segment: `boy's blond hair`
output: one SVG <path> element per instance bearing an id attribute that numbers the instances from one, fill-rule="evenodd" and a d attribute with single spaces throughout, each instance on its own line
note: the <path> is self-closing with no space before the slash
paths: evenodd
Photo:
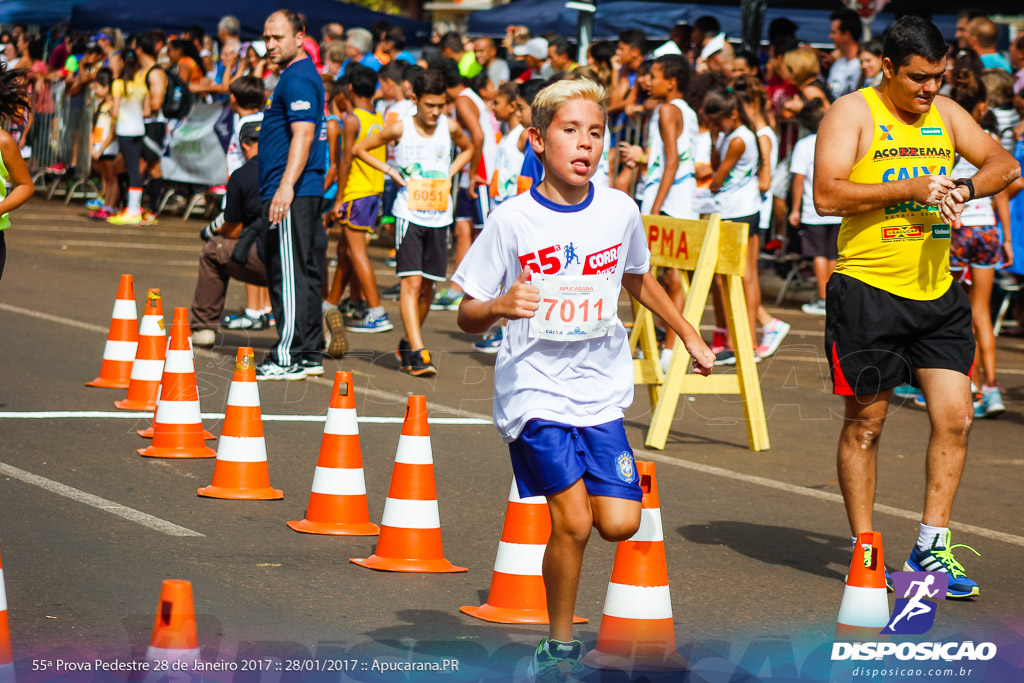
<path id="1" fill-rule="evenodd" d="M 591 101 L 599 105 L 602 115 L 603 123 L 607 124 L 607 115 L 608 97 L 604 88 L 599 84 L 588 79 L 579 80 L 561 80 L 545 87 L 539 92 L 532 105 L 532 127 L 537 128 L 541 135 L 545 136 L 546 132 L 558 110 L 567 102 L 571 100 L 581 99 Z"/>

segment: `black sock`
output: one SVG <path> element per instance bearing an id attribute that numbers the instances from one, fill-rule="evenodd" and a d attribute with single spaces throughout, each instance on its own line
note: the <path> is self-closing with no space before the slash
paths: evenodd
<path id="1" fill-rule="evenodd" d="M 162 198 L 162 178 L 151 178 L 147 187 L 147 192 L 149 199 L 150 212 L 157 213 L 161 198 Z"/>

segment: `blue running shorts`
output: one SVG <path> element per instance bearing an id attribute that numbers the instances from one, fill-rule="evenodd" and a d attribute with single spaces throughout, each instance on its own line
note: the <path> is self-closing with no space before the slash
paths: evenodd
<path id="1" fill-rule="evenodd" d="M 642 493 L 632 451 L 626 437 L 621 419 L 590 427 L 575 427 L 551 421 L 534 419 L 527 422 L 518 438 L 509 445 L 512 465 L 521 497 L 549 496 L 564 490 L 582 477 L 589 496 L 604 496 L 641 501 Z"/>

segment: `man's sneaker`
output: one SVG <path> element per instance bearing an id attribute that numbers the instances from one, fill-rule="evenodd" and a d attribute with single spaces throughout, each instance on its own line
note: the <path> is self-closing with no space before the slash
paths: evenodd
<path id="1" fill-rule="evenodd" d="M 981 394 L 980 400 L 975 402 L 974 407 L 974 416 L 977 418 L 995 418 L 1002 414 L 1005 410 L 1005 406 L 1002 401 L 1001 394 L 997 387 Z"/>
<path id="2" fill-rule="evenodd" d="M 979 588 L 977 583 L 966 576 L 963 566 L 953 557 L 952 551 L 957 548 L 964 547 L 980 556 L 978 552 L 969 546 L 961 544 L 950 545 L 951 533 L 947 530 L 945 539 L 942 540 L 943 547 L 938 547 L 940 542 L 940 535 L 936 534 L 931 547 L 927 550 L 921 550 L 916 544 L 903 568 L 904 571 L 940 571 L 949 574 L 949 582 L 946 598 L 967 598 L 979 595 Z"/>
<path id="3" fill-rule="evenodd" d="M 404 338 L 400 340 L 398 348 L 395 353 L 396 357 L 399 362 L 399 369 L 403 371 L 407 371 L 412 363 L 410 358 L 412 350 L 410 343 L 407 339 Z"/>
<path id="4" fill-rule="evenodd" d="M 375 315 L 368 312 L 360 318 L 351 319 L 345 322 L 345 328 L 349 331 L 359 333 L 378 333 L 392 331 L 394 327 L 389 318 L 386 312 Z"/>
<path id="5" fill-rule="evenodd" d="M 728 331 L 724 328 L 715 328 L 710 349 L 716 355 L 722 351 L 728 349 Z"/>
<path id="6" fill-rule="evenodd" d="M 763 327 L 761 343 L 757 348 L 757 354 L 762 358 L 769 357 L 775 353 L 791 329 L 791 325 L 781 320 L 773 318 L 768 324 Z"/>
<path id="7" fill-rule="evenodd" d="M 401 284 L 399 283 L 380 292 L 380 297 L 385 300 L 396 301 L 400 300 Z"/>
<path id="8" fill-rule="evenodd" d="M 327 355 L 336 358 L 340 358 L 344 356 L 348 349 L 347 340 L 345 336 L 345 326 L 342 314 L 340 310 L 332 307 L 324 314 L 325 322 L 325 339 L 327 346 L 326 351 Z"/>
<path id="9" fill-rule="evenodd" d="M 913 400 L 914 405 L 922 408 L 926 407 L 926 402 L 925 397 L 923 393 L 918 393 Z"/>
<path id="10" fill-rule="evenodd" d="M 826 315 L 826 304 L 824 299 L 819 299 L 803 305 L 801 309 L 805 314 L 814 315 Z"/>
<path id="11" fill-rule="evenodd" d="M 268 360 L 256 367 L 255 371 L 256 379 L 260 381 L 281 380 L 301 380 L 306 378 L 307 373 L 299 363 L 293 363 L 287 366 L 280 365 L 272 361 Z"/>
<path id="12" fill-rule="evenodd" d="M 582 649 L 582 642 L 573 640 L 567 643 L 544 638 L 538 646 L 527 672 L 528 681 L 556 682 L 578 680 L 578 675 L 584 669 L 581 661 Z"/>
<path id="13" fill-rule="evenodd" d="M 437 374 L 437 369 L 433 364 L 429 351 L 425 349 L 421 349 L 417 351 L 409 351 L 407 357 L 409 365 L 403 370 L 414 376 L 432 376 Z"/>
<path id="14" fill-rule="evenodd" d="M 216 339 L 216 332 L 212 329 L 196 329 L 191 334 L 191 338 L 193 346 L 204 347 L 210 347 L 214 346 Z"/>
<path id="15" fill-rule="evenodd" d="M 441 310 L 458 311 L 460 305 L 463 299 L 463 293 L 450 289 L 446 289 L 436 294 L 430 306 L 430 310 Z"/>
<path id="16" fill-rule="evenodd" d="M 222 319 L 222 326 L 228 329 L 259 330 L 263 330 L 269 326 L 266 316 L 262 314 L 256 317 L 250 317 L 243 309 L 242 313 L 225 315 Z"/>
<path id="17" fill-rule="evenodd" d="M 321 361 L 315 361 L 307 359 L 301 359 L 298 364 L 305 372 L 306 376 L 319 376 L 323 375 L 325 371 Z"/>
<path id="18" fill-rule="evenodd" d="M 895 397 L 906 399 L 912 399 L 921 394 L 921 390 L 918 388 L 910 384 L 902 384 L 894 388 L 893 393 Z"/>
<path id="19" fill-rule="evenodd" d="M 496 354 L 501 346 L 504 337 L 505 325 L 496 325 L 484 335 L 482 339 L 473 344 L 474 349 L 483 353 Z"/>

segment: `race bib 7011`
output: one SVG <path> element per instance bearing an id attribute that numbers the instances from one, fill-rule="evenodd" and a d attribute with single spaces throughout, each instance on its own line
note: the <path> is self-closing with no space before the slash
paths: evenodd
<path id="1" fill-rule="evenodd" d="M 450 185 L 448 180 L 444 178 L 414 178 L 408 180 L 408 208 L 413 211 L 447 211 L 450 192 Z"/>
<path id="2" fill-rule="evenodd" d="M 617 322 L 617 308 L 620 289 L 617 278 L 608 275 L 548 276 L 533 274 L 530 281 L 540 292 L 540 308 L 530 320 L 529 337 L 559 341 L 578 341 L 604 337 L 612 332 Z"/>

